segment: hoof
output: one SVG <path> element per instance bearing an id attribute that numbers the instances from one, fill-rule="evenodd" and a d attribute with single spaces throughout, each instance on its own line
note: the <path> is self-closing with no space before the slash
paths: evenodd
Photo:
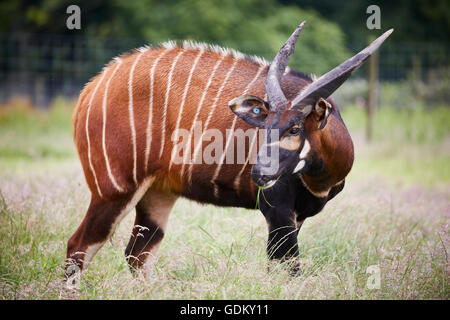
<path id="1" fill-rule="evenodd" d="M 281 267 L 288 271 L 290 276 L 294 277 L 295 276 L 300 276 L 302 273 L 301 266 L 300 262 L 296 261 L 289 260 L 285 261 L 275 260 L 270 260 L 267 267 L 267 272 L 269 273 L 274 271 Z"/>
<path id="2" fill-rule="evenodd" d="M 289 271 L 290 276 L 294 277 L 299 276 L 302 274 L 301 266 L 299 262 L 297 262 L 292 266 L 290 268 L 290 273 Z"/>

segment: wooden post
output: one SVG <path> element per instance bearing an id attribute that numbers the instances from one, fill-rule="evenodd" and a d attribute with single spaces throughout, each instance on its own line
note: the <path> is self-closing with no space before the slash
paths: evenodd
<path id="1" fill-rule="evenodd" d="M 376 101 L 376 97 L 378 77 L 378 51 L 375 51 L 369 59 L 368 64 L 367 80 L 368 84 L 367 99 L 366 112 L 367 116 L 366 133 L 366 138 L 368 142 L 372 141 L 373 135 L 373 118 Z M 372 36 L 369 40 L 370 44 L 374 39 Z"/>

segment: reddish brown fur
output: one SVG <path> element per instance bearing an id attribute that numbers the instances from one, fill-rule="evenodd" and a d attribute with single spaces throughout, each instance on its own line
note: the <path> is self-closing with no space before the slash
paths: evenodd
<path id="1" fill-rule="evenodd" d="M 173 143 L 170 137 L 175 128 L 179 114 L 181 101 L 189 73 L 200 49 L 166 48 L 162 47 L 120 56 L 121 63 L 109 84 L 106 108 L 106 149 L 112 174 L 123 192 L 117 191 L 108 174 L 102 144 L 103 113 L 102 106 L 106 83 L 119 63 L 118 59 L 108 65 L 103 72 L 92 79 L 82 91 L 73 118 L 74 138 L 88 186 L 92 194 L 91 205 L 84 220 L 69 242 L 67 257 L 75 259 L 75 263 L 83 267 L 82 258 L 74 252 L 85 252 L 92 244 L 104 241 L 113 231 L 115 221 L 143 181 L 150 178 L 154 179 L 151 188 L 157 193 L 185 197 L 214 204 L 254 207 L 256 189 L 250 178 L 251 165 L 247 164 L 242 175 L 240 187 L 235 190 L 234 181 L 243 164 L 223 164 L 215 182 L 219 191 L 219 198 L 215 197 L 211 180 L 218 165 L 194 164 L 192 170 L 192 184 L 188 183 L 189 165 L 185 166 L 184 174 L 181 175 L 182 164 L 174 164 L 169 168 Z M 219 129 L 224 137 L 224 147 L 226 142 L 225 130 L 231 128 L 235 116 L 227 106 L 230 100 L 241 95 L 248 84 L 253 80 L 261 65 L 248 59 L 238 59 L 228 54 L 223 59 L 206 94 L 198 119 L 204 126 L 211 111 L 212 117 L 208 127 Z M 347 132 L 341 128 L 342 123 L 333 115 L 324 131 L 314 130 L 318 122 L 311 116 L 305 125 L 310 132 L 312 150 L 323 149 L 332 164 L 336 157 L 343 160 L 330 167 L 330 179 L 322 179 L 319 186 L 312 177 L 305 176 L 304 180 L 313 191 L 321 191 L 325 184 L 329 189 L 345 177 L 353 160 L 339 155 L 353 152 L 352 145 L 345 143 L 341 145 L 336 143 L 336 137 Z M 223 57 L 220 53 L 206 49 L 199 60 L 192 77 L 186 97 L 179 127 L 189 130 L 207 82 L 217 61 Z M 145 163 L 146 133 L 149 116 L 150 84 L 150 71 L 155 60 L 168 49 L 168 51 L 155 67 L 154 78 L 150 152 L 147 165 Z M 133 139 L 130 123 L 128 80 L 133 63 L 140 54 L 140 59 L 134 70 L 132 90 L 134 123 L 136 135 L 136 184 L 133 177 L 134 163 Z M 309 81 L 303 78 L 287 74 L 282 85 L 288 99 L 292 99 Z M 249 89 L 247 94 L 265 97 L 265 76 L 267 72 L 266 66 L 259 77 Z M 173 73 L 165 121 L 165 132 L 163 137 L 164 109 L 168 78 L 174 59 L 181 52 Z M 148 227 L 155 229 L 154 212 L 147 212 L 141 202 L 137 199 L 141 213 L 136 222 L 147 221 Z M 89 103 L 96 87 L 101 80 L 92 102 L 89 114 L 89 134 L 92 171 L 89 160 L 86 126 Z M 215 111 L 211 110 L 216 96 L 223 83 L 228 72 L 235 62 L 235 67 L 218 99 Z M 243 121 L 237 120 L 234 128 L 254 129 Z M 149 248 L 158 245 L 162 236 L 150 241 Z M 95 229 L 104 223 L 104 230 L 96 234 Z M 165 143 L 161 159 L 159 154 L 163 138 Z M 191 155 L 194 150 L 194 141 L 191 137 Z M 136 264 L 141 266 L 145 261 L 145 257 Z M 344 136 L 338 140 L 346 141 L 348 137 Z M 203 147 L 210 143 L 203 141 Z"/>
<path id="2" fill-rule="evenodd" d="M 313 116 L 308 118 L 304 125 L 308 134 L 308 139 L 311 145 L 313 152 L 320 150 L 320 155 L 324 160 L 327 165 L 327 171 L 320 175 L 314 176 L 303 174 L 303 180 L 311 191 L 318 193 L 326 191 L 345 179 L 353 164 L 354 156 L 353 144 L 350 136 L 339 116 L 338 112 L 333 112 L 329 118 L 327 124 L 323 130 L 317 130 L 317 122 Z M 333 109 L 337 108 L 334 104 Z"/>

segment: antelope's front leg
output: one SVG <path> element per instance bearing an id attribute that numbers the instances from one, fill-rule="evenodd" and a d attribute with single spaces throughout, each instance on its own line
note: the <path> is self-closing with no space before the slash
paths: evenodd
<path id="1" fill-rule="evenodd" d="M 268 227 L 268 232 L 267 253 L 270 260 L 277 260 L 282 262 L 288 260 L 297 258 L 299 254 L 298 242 L 297 240 L 299 229 L 302 224 L 297 222 L 297 216 L 294 210 L 288 206 L 282 205 L 274 207 L 271 207 L 267 205 L 262 205 L 261 210 L 265 217 Z M 300 270 L 300 266 L 297 261 L 291 269 L 291 274 L 297 274 Z"/>

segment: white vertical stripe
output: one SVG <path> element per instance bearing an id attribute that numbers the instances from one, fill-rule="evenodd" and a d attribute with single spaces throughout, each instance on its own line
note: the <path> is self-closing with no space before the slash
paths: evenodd
<path id="1" fill-rule="evenodd" d="M 95 170 L 94 169 L 91 157 L 90 141 L 89 132 L 89 120 L 90 110 L 92 106 L 93 99 L 99 86 L 103 80 L 106 74 L 107 70 L 105 68 L 100 79 L 97 83 L 89 101 L 86 118 L 86 125 L 85 125 L 87 141 L 88 151 L 88 159 L 90 168 L 92 173 L 94 177 L 95 183 L 100 197 L 103 198 L 103 196 L 99 186 Z"/>
<path id="2" fill-rule="evenodd" d="M 190 153 L 191 147 L 191 142 L 194 126 L 200 113 L 204 100 L 217 70 L 220 64 L 221 64 L 225 57 L 221 55 L 221 58 L 217 61 L 209 78 L 206 86 L 204 90 L 195 114 L 190 131 L 188 139 L 188 144 L 186 149 L 187 151 L 185 156 L 184 159 L 181 171 L 180 176 L 183 176 L 186 162 L 186 156 L 191 154 Z"/>
<path id="3" fill-rule="evenodd" d="M 176 125 L 174 133 L 178 131 L 185 102 L 188 90 L 189 90 L 191 80 L 192 76 L 197 64 L 201 57 L 204 51 L 200 50 L 198 54 L 190 71 L 185 87 L 182 98 L 182 102 L 181 103 Z M 170 171 L 172 164 L 172 159 L 174 155 L 176 148 L 173 148 L 172 153 L 171 159 L 169 165 L 169 171 Z"/>
<path id="4" fill-rule="evenodd" d="M 139 60 L 144 52 L 140 52 L 137 56 L 130 70 L 129 78 L 128 83 L 129 99 L 129 103 L 128 107 L 129 111 L 129 119 L 131 131 L 133 151 L 133 180 L 137 186 L 137 162 L 136 139 L 136 132 L 134 120 L 133 99 L 133 74 L 136 66 Z"/>
<path id="5" fill-rule="evenodd" d="M 153 99 L 154 89 L 153 91 L 154 85 L 154 75 L 155 69 L 158 63 L 164 55 L 168 53 L 171 50 L 164 49 L 154 61 L 153 65 L 150 72 L 150 77 L 149 100 L 149 115 L 148 119 L 147 128 L 145 156 L 144 172 L 147 173 L 147 170 L 149 157 L 151 145 L 152 137 L 151 133 L 152 133 L 151 127 L 153 118 Z"/>
<path id="6" fill-rule="evenodd" d="M 267 67 L 263 65 L 258 69 L 257 73 L 253 79 L 247 86 L 243 93 L 243 94 L 247 94 L 248 92 L 256 81 L 257 81 L 261 73 L 261 72 Z"/>
<path id="7" fill-rule="evenodd" d="M 162 128 L 161 145 L 159 154 L 159 158 L 161 158 L 163 152 L 165 141 L 166 122 L 167 110 L 171 85 L 172 78 L 174 69 L 177 62 L 179 58 L 184 52 L 184 50 L 183 50 L 178 53 L 173 62 L 168 76 L 168 82 L 166 88 L 165 102 L 164 104 L 163 117 Z"/>
<path id="8" fill-rule="evenodd" d="M 202 135 L 198 144 L 195 149 L 193 156 L 193 159 L 195 159 L 197 154 L 199 150 L 202 146 L 202 140 L 205 133 L 208 127 L 210 121 L 215 110 L 217 103 L 224 88 L 226 84 L 238 61 L 239 60 L 234 60 L 232 66 L 226 75 L 224 80 L 221 86 L 218 91 L 205 124 Z M 191 163 L 189 167 L 188 181 L 191 183 L 192 173 L 193 163 Z"/>
<path id="9" fill-rule="evenodd" d="M 241 176 L 244 171 L 244 170 L 250 159 L 250 155 L 253 148 L 257 139 L 258 134 L 258 130 L 256 130 L 250 146 L 249 148 L 249 152 L 247 156 L 247 158 L 240 171 L 236 177 L 234 183 L 235 190 L 239 192 L 240 186 L 240 182 Z"/>
<path id="10" fill-rule="evenodd" d="M 225 148 L 222 155 L 218 165 L 216 168 L 215 172 L 211 181 L 211 182 L 214 186 L 214 194 L 217 199 L 218 197 L 218 187 L 216 183 L 216 180 L 220 173 L 220 171 L 230 143 L 234 136 L 234 131 L 236 123 L 238 117 L 235 114 L 234 117 L 232 125 L 230 132 L 230 134 L 226 143 Z M 260 66 L 260 68 L 258 69 L 256 74 L 252 80 L 247 86 L 242 94 L 245 95 L 256 81 L 259 77 L 262 71 L 265 67 L 266 66 Z"/>
<path id="11" fill-rule="evenodd" d="M 236 123 L 237 119 L 236 115 L 233 120 L 232 125 L 229 136 L 226 142 L 225 149 L 224 147 L 223 153 L 217 167 L 216 168 L 215 172 L 211 181 L 214 187 L 214 195 L 217 199 L 219 195 L 218 192 L 218 187 L 216 183 L 216 180 L 219 174 L 228 148 L 231 141 L 234 136 L 234 130 Z"/>
<path id="12" fill-rule="evenodd" d="M 102 109 L 103 119 L 102 142 L 103 152 L 106 164 L 108 175 L 113 185 L 119 192 L 123 192 L 124 190 L 119 186 L 114 177 L 112 173 L 106 149 L 106 137 L 105 139 L 106 131 L 106 119 L 107 121 L 106 114 L 107 100 L 107 96 L 109 85 L 116 72 L 119 68 L 123 61 L 119 60 L 116 67 L 112 73 L 105 86 L 105 89 L 103 98 Z"/>

